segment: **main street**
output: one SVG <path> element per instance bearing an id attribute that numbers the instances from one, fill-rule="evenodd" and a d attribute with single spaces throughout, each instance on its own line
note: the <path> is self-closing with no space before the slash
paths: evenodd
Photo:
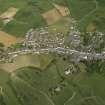
<path id="1" fill-rule="evenodd" d="M 74 46 L 78 46 L 81 42 L 81 38 L 80 34 L 81 34 L 77 28 L 76 27 L 76 23 L 72 18 L 71 20 L 71 24 L 70 31 L 68 35 L 67 40 L 65 41 L 64 35 L 62 33 L 58 33 L 50 32 L 48 29 L 48 27 L 37 29 L 30 29 L 26 34 L 26 36 L 23 42 L 22 43 L 23 47 L 18 50 L 14 51 L 7 52 L 7 57 L 5 56 L 1 59 L 0 60 L 0 61 L 4 61 L 5 62 L 13 60 L 14 58 L 20 55 L 27 54 L 32 54 L 49 53 L 47 54 L 51 53 L 55 53 L 61 55 L 68 56 L 72 56 L 70 57 L 74 59 L 72 60 L 79 62 L 77 61 L 86 60 L 105 60 L 105 54 L 104 52 L 100 53 L 95 53 L 97 52 L 91 53 L 93 52 L 87 52 L 79 51 L 75 49 L 75 50 L 71 48 L 67 45 L 64 43 L 67 42 L 70 45 Z M 97 34 L 98 36 L 103 35 L 102 33 L 98 32 Z"/>
<path id="2" fill-rule="evenodd" d="M 56 48 L 52 48 L 38 49 L 40 50 L 36 49 L 38 50 L 32 49 L 27 49 L 21 50 L 14 52 L 9 52 L 8 55 L 9 56 L 12 58 L 14 58 L 20 55 L 27 54 L 34 54 L 49 53 L 54 53 L 62 55 L 70 55 L 74 57 L 76 57 L 76 59 L 83 60 L 94 60 L 92 59 L 97 60 L 105 60 L 105 55 L 102 53 L 91 53 L 85 52 L 74 50 L 67 48 L 58 47 Z"/>

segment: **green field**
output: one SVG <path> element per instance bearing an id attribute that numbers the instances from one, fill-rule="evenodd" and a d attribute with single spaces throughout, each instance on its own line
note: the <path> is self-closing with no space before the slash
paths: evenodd
<path id="1" fill-rule="evenodd" d="M 105 62 L 100 60 L 94 61 L 95 60 L 89 61 L 82 61 L 78 64 L 72 61 L 71 62 L 72 56 L 62 56 L 55 54 L 43 54 L 33 55 L 30 54 L 26 55 L 20 55 L 15 58 L 13 63 L 4 63 L 0 64 L 0 105 L 105 105 Z M 45 21 L 41 14 L 47 12 L 52 9 L 54 9 L 53 3 L 55 3 L 66 6 L 69 8 L 71 16 L 72 17 L 77 20 L 80 31 L 93 31 L 97 30 L 105 32 L 105 0 L 0 0 L 0 15 L 9 9 L 7 8 L 14 7 L 19 9 L 19 10 L 14 17 L 14 19 L 5 25 L 3 25 L 3 21 L 0 17 L 0 30 L 4 31 L 8 33 L 17 37 L 24 37 L 27 31 L 32 27 L 37 28 L 47 26 L 46 19 Z M 62 32 L 66 36 L 70 27 L 69 21 L 69 17 L 62 17 L 62 19 L 48 27 L 49 31 L 54 32 Z M 89 36 L 87 33 L 83 34 L 84 41 L 83 46 L 87 46 L 91 43 L 90 41 L 93 36 Z M 78 71 L 78 72 L 71 73 L 67 75 L 65 72 L 70 66 L 74 67 L 72 68 Z M 18 49 L 19 45 L 13 47 Z M 103 45 L 100 44 L 103 50 L 104 43 Z M 101 49 L 96 48 L 99 50 Z"/>
<path id="2" fill-rule="evenodd" d="M 13 7 L 18 8 L 19 10 L 15 16 L 13 20 L 4 26 L 3 26 L 1 18 L 0 21 L 0 26 L 2 30 L 6 32 L 16 36 L 19 37 L 23 37 L 27 31 L 28 30 L 33 27 L 37 28 L 38 27 L 42 27 L 47 25 L 46 21 L 43 18 L 41 14 L 50 10 L 54 8 L 54 5 L 53 7 L 52 3 L 56 3 L 58 4 L 67 6 L 70 10 L 71 16 L 75 18 L 79 23 L 79 27 L 81 31 L 92 31 L 91 27 L 90 27 L 91 25 L 94 26 L 94 29 L 97 29 L 101 31 L 105 32 L 104 30 L 105 26 L 105 11 L 104 13 L 105 5 L 105 1 L 103 0 L 68 0 L 64 1 L 66 0 L 38 0 L 40 1 L 35 0 L 31 1 L 32 0 L 0 0 L 0 14 L 1 14 L 7 10 L 8 8 Z"/>
<path id="3" fill-rule="evenodd" d="M 70 10 L 71 16 L 75 18 L 79 23 L 79 27 L 81 31 L 87 31 L 87 27 L 91 24 L 93 24 L 95 28 L 96 29 L 100 31 L 105 32 L 105 10 L 104 12 L 105 8 L 105 1 L 103 0 L 53 0 L 54 2 L 60 4 L 68 6 Z M 90 30 L 92 29 L 88 30 L 88 31 L 92 31 Z"/>
<path id="4" fill-rule="evenodd" d="M 65 69 L 70 63 L 62 57 L 58 57 L 56 56 L 54 61 L 50 63 L 51 64 L 45 68 L 47 69 L 43 70 L 39 68 L 31 67 L 24 67 L 17 70 L 11 73 L 8 73 L 2 70 L 0 70 L 0 101 L 0 105 L 34 105 L 60 105 L 104 105 L 105 103 L 105 95 L 104 90 L 105 92 L 105 87 L 104 83 L 105 79 L 104 74 L 97 72 L 96 72 L 94 67 L 92 67 L 95 64 L 91 65 L 90 66 L 90 72 L 92 68 L 93 72 L 90 73 L 89 71 L 87 72 L 82 71 L 75 74 L 70 75 L 66 76 L 64 73 Z M 85 68 L 87 71 L 87 67 L 90 65 L 87 65 L 84 63 L 86 67 Z M 56 91 L 57 88 L 60 88 L 60 90 Z M 76 69 L 79 69 L 77 68 L 79 67 L 75 66 Z M 44 60 L 43 63 L 45 62 Z M 2 91 L 1 89 L 2 86 Z"/>
<path id="5" fill-rule="evenodd" d="M 40 1 L 35 0 L 31 1 L 32 0 L 8 0 L 10 1 L 6 0 L 0 0 L 0 14 L 4 13 L 5 12 L 10 8 L 13 7 L 19 9 L 19 10 L 10 22 L 5 25 L 3 25 L 3 19 L 0 18 L 0 28 L 1 30 L 6 32 L 17 37 L 24 37 L 26 33 L 29 29 L 35 27 L 33 28 L 38 28 L 42 27 L 47 26 L 46 20 L 42 17 L 42 13 L 49 12 L 47 11 L 51 10 L 55 8 L 53 5 L 54 2 L 49 0 L 38 0 Z M 68 22 L 65 17 L 61 17 L 63 18 L 59 23 L 59 21 L 50 27 L 52 27 L 56 28 L 63 31 L 64 31 L 64 35 L 65 34 L 65 30 L 63 29 L 63 30 L 61 29 L 64 28 L 64 26 L 62 27 L 62 24 L 68 25 L 69 20 Z M 62 3 L 59 5 L 63 5 Z M 66 25 L 65 28 L 67 27 Z M 57 1 L 56 3 L 58 3 Z"/>
<path id="6" fill-rule="evenodd" d="M 25 33 L 31 28 L 36 27 L 34 28 L 42 27 L 46 25 L 47 25 L 46 22 L 41 15 L 41 14 L 50 10 L 54 8 L 52 4 L 51 4 L 49 0 L 39 0 L 41 1 L 33 0 L 34 1 L 28 0 L 8 0 L 10 1 L 6 0 L 0 0 L 0 14 L 1 14 L 6 11 L 7 11 L 8 8 L 13 7 L 18 8 L 19 10 L 12 21 L 11 21 L 5 25 L 3 26 L 1 18 L 0 21 L 0 26 L 2 30 L 8 33 L 16 36 L 17 37 L 21 37 L 25 36 Z"/>

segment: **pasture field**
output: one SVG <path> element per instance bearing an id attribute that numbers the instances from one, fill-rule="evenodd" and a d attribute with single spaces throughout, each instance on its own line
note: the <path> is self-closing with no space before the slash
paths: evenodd
<path id="1" fill-rule="evenodd" d="M 28 67 L 24 67 L 17 69 L 17 70 L 10 73 L 5 72 L 7 71 L 1 70 L 0 71 L 0 96 L 1 94 L 0 101 L 0 105 L 14 105 L 15 102 L 15 105 L 33 105 L 33 103 L 39 105 L 49 105 L 80 105 L 84 104 L 93 105 L 104 105 L 105 103 L 105 92 L 104 94 L 105 89 L 104 80 L 105 82 L 105 77 L 102 75 L 98 73 L 94 72 L 91 74 L 87 72 L 82 72 L 75 74 L 69 75 L 67 78 L 64 73 L 65 71 L 65 67 L 67 67 L 70 63 L 62 58 L 60 57 L 56 57 L 58 58 L 53 61 L 43 70 L 39 68 L 30 66 Z M 10 101 L 13 99 L 15 101 Z M 43 62 L 47 62 L 45 61 L 43 60 Z"/>

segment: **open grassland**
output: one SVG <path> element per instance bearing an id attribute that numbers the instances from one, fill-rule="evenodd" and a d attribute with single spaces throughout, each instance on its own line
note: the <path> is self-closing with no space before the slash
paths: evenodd
<path id="1" fill-rule="evenodd" d="M 11 73 L 8 73 L 2 70 L 0 70 L 0 105 L 34 105 L 32 104 L 39 105 L 83 105 L 87 104 L 90 105 L 104 105 L 105 103 L 105 92 L 104 94 L 105 89 L 104 80 L 105 82 L 105 77 L 100 74 L 93 72 L 95 73 L 90 74 L 86 72 L 83 72 L 75 74 L 69 75 L 69 77 L 64 76 L 65 74 L 64 75 L 65 66 L 66 68 L 69 64 L 67 60 L 66 62 L 63 58 L 57 57 L 57 59 L 52 62 L 51 62 L 49 66 L 47 66 L 45 70 L 41 70 L 40 68 L 32 67 L 24 67 L 17 70 Z M 58 91 L 56 90 L 58 87 Z M 60 87 L 60 91 L 59 89 Z"/>

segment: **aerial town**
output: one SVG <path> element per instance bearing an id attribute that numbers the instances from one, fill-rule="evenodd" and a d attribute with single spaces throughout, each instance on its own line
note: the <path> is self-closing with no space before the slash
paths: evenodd
<path id="1" fill-rule="evenodd" d="M 105 0 L 0 0 L 0 105 L 105 105 Z"/>
<path id="2" fill-rule="evenodd" d="M 15 51 L 8 51 L 8 49 L 1 54 L 1 58 L 0 61 L 3 62 L 1 61 L 9 62 L 15 58 L 15 57 L 20 55 L 32 53 L 32 54 L 41 53 L 55 53 L 63 55 L 72 55 L 73 58 L 74 56 L 74 61 L 79 62 L 77 61 L 86 60 L 101 60 L 105 60 L 105 54 L 104 50 L 102 53 L 91 52 L 91 50 L 90 49 L 94 47 L 92 46 L 97 46 L 98 42 L 101 42 L 102 40 L 102 36 L 105 35 L 101 32 L 96 32 L 95 36 L 90 40 L 92 40 L 90 45 L 88 46 L 87 47 L 88 50 L 86 52 L 82 51 L 85 49 L 76 50 L 77 47 L 82 44 L 82 39 L 81 34 L 77 28 L 76 26 L 77 24 L 75 20 L 73 19 L 70 20 L 70 21 L 72 25 L 70 28 L 70 32 L 69 32 L 67 37 L 65 38 L 63 34 L 61 33 L 56 33 L 50 32 L 48 31 L 48 27 L 41 28 L 37 29 L 30 29 L 26 34 L 25 38 L 22 42 L 21 44 L 22 46 L 21 48 Z M 92 32 L 88 33 L 88 34 L 92 35 L 93 34 Z"/>

